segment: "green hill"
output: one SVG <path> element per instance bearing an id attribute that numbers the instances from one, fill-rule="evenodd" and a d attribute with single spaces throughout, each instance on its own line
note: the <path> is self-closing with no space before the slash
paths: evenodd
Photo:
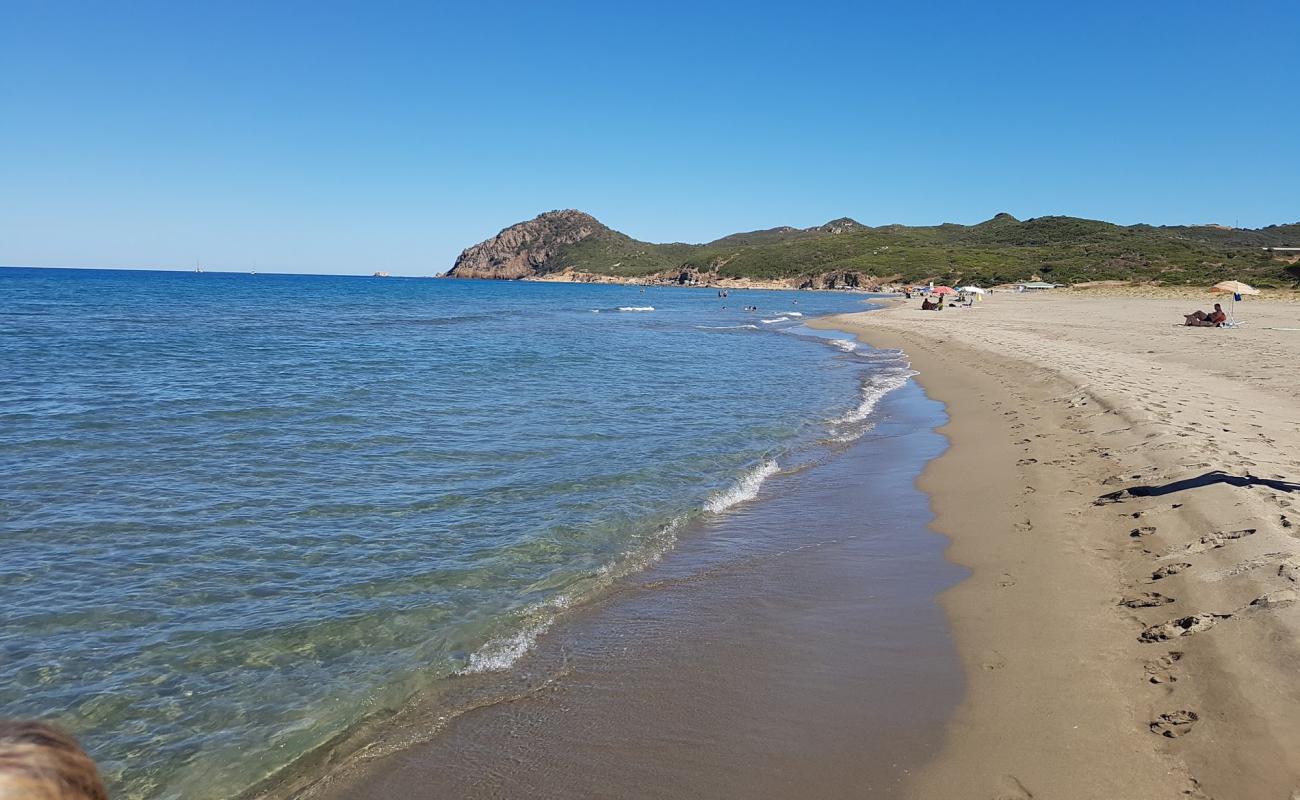
<path id="1" fill-rule="evenodd" d="M 1126 226 L 1060 215 L 1020 220 L 1003 213 L 976 225 L 901 226 L 869 227 L 846 218 L 813 228 L 777 228 L 731 235 L 705 244 L 654 244 L 637 241 L 578 211 L 555 211 L 503 230 L 497 237 L 465 250 L 449 273 L 452 277 L 533 278 L 561 271 L 630 279 L 671 279 L 682 272 L 702 281 L 726 278 L 786 281 L 795 286 L 833 273 L 856 276 L 850 286 L 895 281 L 998 284 L 1037 277 L 1060 283 L 1111 280 L 1157 281 L 1166 284 L 1207 285 L 1230 277 L 1262 287 L 1291 287 L 1300 282 L 1300 264 L 1263 248 L 1300 246 L 1300 223 L 1256 229 L 1237 229 L 1214 226 Z"/>

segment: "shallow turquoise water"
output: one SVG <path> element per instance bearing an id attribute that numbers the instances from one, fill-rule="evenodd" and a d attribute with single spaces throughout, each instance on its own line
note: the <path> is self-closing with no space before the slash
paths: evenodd
<path id="1" fill-rule="evenodd" d="M 7 610 L 0 633 L 0 715 L 53 717 L 81 735 L 120 797 L 226 797 L 355 723 L 458 671 L 505 669 L 563 609 L 670 548 L 680 525 L 752 498 L 764 476 L 796 465 L 828 441 L 852 439 L 870 425 L 875 398 L 907 378 L 896 354 L 865 350 L 801 327 L 801 316 L 865 308 L 862 295 L 744 291 L 721 301 L 712 290 L 330 277 L 0 269 L 0 601 Z"/>

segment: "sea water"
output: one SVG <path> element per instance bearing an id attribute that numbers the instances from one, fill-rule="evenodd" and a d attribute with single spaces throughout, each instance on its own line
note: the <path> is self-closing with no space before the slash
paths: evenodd
<path id="1" fill-rule="evenodd" d="M 0 280 L 0 716 L 51 718 L 77 734 L 99 763 L 117 798 L 229 797 L 369 718 L 391 712 L 420 690 L 457 675 L 507 670 L 566 612 L 673 548 L 679 532 L 759 498 L 766 478 L 803 465 L 870 430 L 876 402 L 910 375 L 901 357 L 802 326 L 810 316 L 868 308 L 863 295 L 672 288 L 339 277 L 5 268 Z"/>

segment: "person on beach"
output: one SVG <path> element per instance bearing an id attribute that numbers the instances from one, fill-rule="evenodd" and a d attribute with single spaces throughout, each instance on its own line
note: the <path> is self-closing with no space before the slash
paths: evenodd
<path id="1" fill-rule="evenodd" d="M 1185 315 L 1185 326 L 1189 326 L 1212 327 L 1222 325 L 1227 319 L 1227 315 L 1222 311 L 1221 304 L 1215 303 L 1213 312 L 1207 313 L 1199 310 L 1191 314 Z"/>
<path id="2" fill-rule="evenodd" d="M 108 795 L 93 761 L 71 736 L 49 725 L 35 721 L 14 721 L 0 720 L 0 800 L 108 800 Z"/>
<path id="3" fill-rule="evenodd" d="M 942 299 L 933 302 L 927 297 L 923 299 L 921 310 L 942 310 Z"/>

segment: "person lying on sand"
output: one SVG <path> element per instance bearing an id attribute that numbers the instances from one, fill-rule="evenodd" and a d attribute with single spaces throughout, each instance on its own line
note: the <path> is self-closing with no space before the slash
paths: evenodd
<path id="1" fill-rule="evenodd" d="M 1199 310 L 1191 314 L 1185 315 L 1185 326 L 1213 327 L 1221 325 L 1227 320 L 1227 315 L 1222 311 L 1221 304 L 1215 303 L 1213 312 L 1207 313 Z"/>

